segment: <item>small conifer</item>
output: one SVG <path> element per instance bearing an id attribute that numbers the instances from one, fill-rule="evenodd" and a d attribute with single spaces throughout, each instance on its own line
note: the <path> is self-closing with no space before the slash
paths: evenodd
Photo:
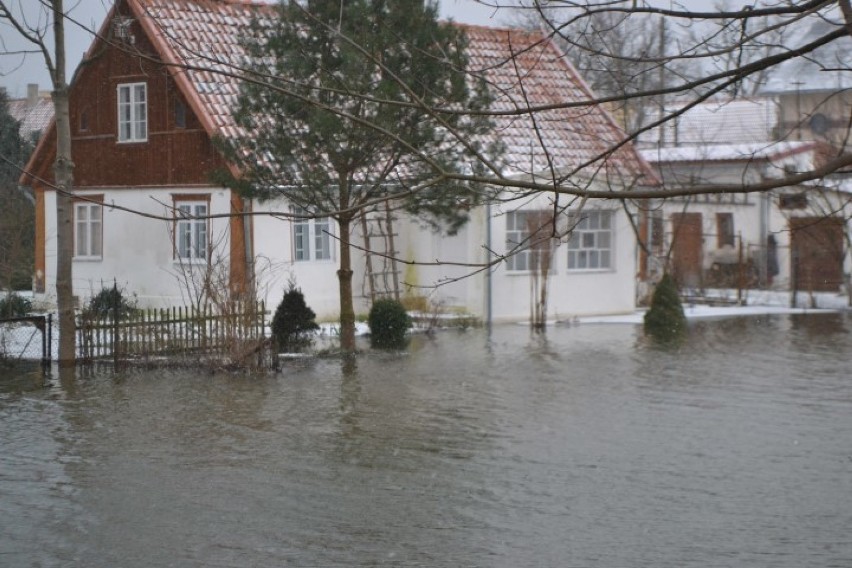
<path id="1" fill-rule="evenodd" d="M 666 272 L 657 285 L 652 298 L 651 306 L 644 318 L 644 328 L 646 333 L 656 338 L 664 340 L 672 339 L 682 336 L 686 330 L 686 319 L 674 280 Z"/>
<path id="2" fill-rule="evenodd" d="M 290 351 L 296 351 L 311 344 L 310 332 L 320 329 L 315 320 L 315 312 L 307 306 L 301 289 L 296 287 L 294 282 L 290 282 L 289 288 L 285 294 L 274 315 L 271 326 L 272 335 L 279 349 Z"/>

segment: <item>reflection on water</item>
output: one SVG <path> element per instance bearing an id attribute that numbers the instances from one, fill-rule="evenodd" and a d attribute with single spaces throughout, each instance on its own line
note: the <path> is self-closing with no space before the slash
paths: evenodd
<path id="1" fill-rule="evenodd" d="M 165 370 L 113 373 L 103 368 L 39 384 L 37 373 L 0 371 L 0 566 L 508 566 L 852 566 L 852 341 L 849 315 L 824 315 L 720 320 L 693 325 L 685 343 L 665 348 L 652 344 L 633 326 L 584 325 L 551 329 L 543 336 L 518 325 L 416 338 L 405 353 L 367 352 L 348 360 L 320 359 L 290 364 L 280 375 L 258 377 Z"/>

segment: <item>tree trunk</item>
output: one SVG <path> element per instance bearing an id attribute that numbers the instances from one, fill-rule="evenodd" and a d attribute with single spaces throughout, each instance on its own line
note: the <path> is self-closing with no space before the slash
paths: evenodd
<path id="1" fill-rule="evenodd" d="M 351 352 L 355 350 L 355 316 L 353 300 L 352 278 L 353 274 L 351 259 L 350 234 L 351 222 L 351 216 L 341 216 L 338 221 L 340 245 L 340 264 L 337 272 L 339 283 L 340 309 L 340 330 L 341 346 L 343 350 Z"/>
<path id="2" fill-rule="evenodd" d="M 53 0 L 55 55 L 55 67 L 53 75 L 53 94 L 57 139 L 56 160 L 54 166 L 56 187 L 57 245 L 56 291 L 59 316 L 59 363 L 61 367 L 69 367 L 75 365 L 75 319 L 73 299 L 72 270 L 73 239 L 71 190 L 73 186 L 73 170 L 74 166 L 71 155 L 71 141 L 68 87 L 65 77 L 64 13 L 62 0 Z"/>

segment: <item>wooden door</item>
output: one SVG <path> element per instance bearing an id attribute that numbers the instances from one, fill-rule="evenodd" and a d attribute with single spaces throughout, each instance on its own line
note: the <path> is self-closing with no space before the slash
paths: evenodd
<path id="1" fill-rule="evenodd" d="M 701 213 L 674 213 L 672 217 L 673 232 L 672 237 L 672 270 L 673 276 L 679 288 L 699 288 L 702 284 L 703 218 Z"/>
<path id="2" fill-rule="evenodd" d="M 791 258 L 791 269 L 792 285 L 799 291 L 838 291 L 843 284 L 843 268 L 844 246 L 843 236 L 844 220 L 836 217 L 802 217 L 790 219 L 792 251 Z"/>

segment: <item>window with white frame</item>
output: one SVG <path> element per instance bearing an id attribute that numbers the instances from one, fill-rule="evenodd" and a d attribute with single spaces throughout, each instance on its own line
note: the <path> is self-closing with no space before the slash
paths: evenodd
<path id="1" fill-rule="evenodd" d="M 80 259 L 101 259 L 103 254 L 102 223 L 102 205 L 98 203 L 80 202 L 74 204 L 74 221 L 75 227 L 74 244 L 74 257 Z"/>
<path id="2" fill-rule="evenodd" d="M 521 210 L 506 213 L 506 236 L 507 270 L 512 271 L 524 271 L 535 270 L 542 266 L 542 262 L 551 262 L 547 255 L 550 251 L 550 239 L 552 224 L 552 212 L 548 210 Z"/>
<path id="3" fill-rule="evenodd" d="M 208 216 L 209 206 L 207 201 L 175 201 L 176 216 L 175 227 L 175 246 L 177 258 L 184 261 L 197 262 L 206 262 L 208 258 Z"/>
<path id="4" fill-rule="evenodd" d="M 331 239 L 331 223 L 328 217 L 311 219 L 305 218 L 294 218 L 293 227 L 294 257 L 296 261 L 327 260 L 332 260 Z M 297 215 L 307 215 L 306 210 L 296 208 L 292 211 Z"/>
<path id="5" fill-rule="evenodd" d="M 118 142 L 142 142 L 147 141 L 148 135 L 147 112 L 147 87 L 146 83 L 119 84 L 117 88 L 118 100 Z"/>
<path id="6" fill-rule="evenodd" d="M 568 270 L 585 270 L 608 269 L 613 268 L 613 242 L 612 211 L 588 210 L 580 213 L 570 215 L 569 227 L 573 227 L 568 242 Z"/>

